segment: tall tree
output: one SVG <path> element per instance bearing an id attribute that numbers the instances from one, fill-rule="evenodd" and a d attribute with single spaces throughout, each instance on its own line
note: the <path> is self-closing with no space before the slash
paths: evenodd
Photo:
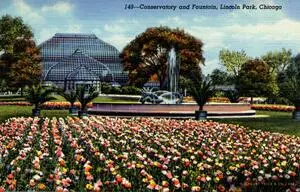
<path id="1" fill-rule="evenodd" d="M 29 86 L 33 85 L 34 84 L 38 84 L 41 80 L 41 72 L 42 74 L 41 61 L 40 52 L 36 45 L 34 41 L 30 40 L 22 39 L 16 41 L 17 46 L 16 44 L 14 47 L 14 57 L 15 59 L 11 66 L 11 68 L 9 74 L 8 73 L 9 84 L 14 87 L 19 87 L 23 88 L 28 85 Z"/>
<path id="2" fill-rule="evenodd" d="M 276 95 L 278 92 L 278 86 L 276 82 L 275 76 L 269 72 L 269 67 L 264 61 L 257 59 L 251 59 L 253 60 L 249 60 L 244 64 L 239 72 L 237 83 L 236 87 L 241 95 L 248 96 L 252 97 L 251 98 L 251 102 L 252 102 L 252 98 L 258 96 L 269 96 Z"/>
<path id="3" fill-rule="evenodd" d="M 293 58 L 293 62 L 287 67 L 284 73 L 282 83 L 279 84 L 280 90 L 280 95 L 283 97 L 287 98 L 291 103 L 295 103 L 297 101 L 295 100 L 300 100 L 300 54 L 299 54 Z"/>
<path id="4" fill-rule="evenodd" d="M 167 27 L 156 27 L 152 28 L 149 28 L 144 32 L 139 35 L 125 47 L 120 56 L 125 70 L 129 72 L 129 83 L 134 84 L 140 87 L 144 85 L 153 75 L 156 75 L 160 83 L 160 88 L 162 89 L 166 80 L 167 76 L 168 53 L 171 48 L 174 47 L 178 55 L 178 59 L 180 59 L 180 75 L 188 77 L 190 70 L 200 70 L 199 64 L 204 62 L 204 58 L 202 52 L 203 43 L 198 39 L 186 33 L 182 30 L 176 29 L 171 29 Z"/>
<path id="5" fill-rule="evenodd" d="M 10 53 L 13 51 L 16 40 L 23 39 L 30 39 L 34 36 L 29 26 L 25 24 L 24 23 L 21 17 L 12 17 L 9 15 L 5 15 L 0 18 L 0 52 L 2 51 Z"/>
<path id="6" fill-rule="evenodd" d="M 0 57 L 0 75 L 6 82 L 10 87 L 21 88 L 23 89 L 26 86 L 31 86 L 39 83 L 41 79 L 41 75 L 42 71 L 41 64 L 40 52 L 36 45 L 34 41 L 25 39 L 16 40 L 13 51 L 13 53 L 5 52 Z"/>
<path id="7" fill-rule="evenodd" d="M 291 49 L 287 50 L 283 48 L 282 49 L 281 51 L 272 51 L 268 52 L 260 58 L 264 61 L 269 65 L 270 71 L 271 73 L 275 73 L 278 74 L 284 71 L 288 65 L 292 63 L 293 58 Z"/>
<path id="8" fill-rule="evenodd" d="M 227 81 L 229 77 L 227 76 L 229 76 L 228 73 L 219 69 L 214 69 L 210 75 L 211 81 L 212 81 L 212 85 L 224 85 L 228 84 L 228 81 Z"/>
<path id="9" fill-rule="evenodd" d="M 10 87 L 23 88 L 27 85 L 30 86 L 39 82 L 41 76 L 40 53 L 35 43 L 32 39 L 33 35 L 29 26 L 23 23 L 22 19 L 18 17 L 14 18 L 8 15 L 1 17 L 0 22 L 0 49 L 3 53 L 0 57 L 0 78 L 6 82 Z"/>
<path id="10" fill-rule="evenodd" d="M 219 54 L 219 59 L 222 65 L 226 68 L 228 72 L 233 74 L 235 78 L 236 77 L 237 77 L 239 72 L 241 69 L 244 63 L 246 63 L 249 59 L 244 50 L 238 51 L 231 51 L 227 49 L 222 49 Z"/>

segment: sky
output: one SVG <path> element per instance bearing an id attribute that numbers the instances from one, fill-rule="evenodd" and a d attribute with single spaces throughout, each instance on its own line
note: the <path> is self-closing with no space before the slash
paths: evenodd
<path id="1" fill-rule="evenodd" d="M 282 48 L 291 49 L 294 55 L 300 52 L 300 0 L 0 0 L 0 16 L 8 14 L 14 16 L 21 16 L 26 24 L 30 25 L 35 35 L 35 40 L 39 44 L 46 40 L 51 38 L 56 33 L 83 33 L 94 34 L 99 38 L 113 45 L 120 51 L 132 40 L 138 35 L 143 32 L 149 27 L 164 26 L 182 29 L 188 33 L 203 41 L 205 62 L 204 72 L 209 73 L 216 68 L 222 69 L 219 60 L 219 51 L 224 48 L 238 51 L 243 49 L 251 57 L 259 57 L 269 51 L 280 51 Z M 126 4 L 138 7 L 142 4 L 146 5 L 171 6 L 177 6 L 175 10 L 147 10 L 138 8 L 132 9 L 125 9 Z M 198 5 L 214 5 L 219 9 L 215 10 L 192 9 L 193 4 Z M 229 9 L 225 10 L 220 8 L 221 4 L 228 5 L 239 5 L 241 9 Z M 277 10 L 271 9 L 260 9 L 259 5 L 274 6 L 281 6 L 282 8 Z M 255 5 L 257 9 L 253 10 L 247 9 L 242 9 L 244 5 Z M 190 9 L 180 10 L 178 6 L 187 6 L 190 5 Z"/>

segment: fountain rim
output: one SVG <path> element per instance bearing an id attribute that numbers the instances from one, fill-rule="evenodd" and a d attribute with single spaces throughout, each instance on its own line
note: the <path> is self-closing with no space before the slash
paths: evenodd
<path id="1" fill-rule="evenodd" d="M 155 117 L 176 118 L 192 118 L 195 116 L 195 112 L 199 109 L 197 104 L 193 103 L 183 104 L 151 104 L 129 103 L 106 103 L 96 102 L 98 103 L 93 103 L 93 107 L 88 110 L 88 113 L 92 115 L 115 116 L 132 116 L 130 117 L 139 116 Z M 229 117 L 236 116 L 244 117 L 249 116 L 253 116 L 256 114 L 256 110 L 251 110 L 251 105 L 246 103 L 211 103 L 204 106 L 204 110 L 208 111 L 208 116 L 214 116 L 218 117 L 223 116 Z"/>
<path id="2" fill-rule="evenodd" d="M 197 103 L 188 103 L 172 104 L 159 104 L 145 103 L 147 104 L 137 103 L 121 102 L 114 102 L 110 103 L 104 102 L 93 102 L 93 106 L 95 104 L 100 104 L 117 105 L 140 105 L 138 106 L 143 105 L 148 106 L 155 105 L 166 106 L 175 105 L 173 106 L 182 105 L 195 105 L 199 106 L 198 105 Z M 247 103 L 206 103 L 205 106 L 223 106 L 221 105 L 230 106 L 234 106 L 238 105 L 247 106 L 251 106 L 251 104 Z"/>

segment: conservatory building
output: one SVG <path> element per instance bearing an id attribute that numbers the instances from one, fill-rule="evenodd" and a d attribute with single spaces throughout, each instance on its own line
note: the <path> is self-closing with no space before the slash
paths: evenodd
<path id="1" fill-rule="evenodd" d="M 86 84 L 95 86 L 99 86 L 101 82 L 109 82 L 118 85 L 123 85 L 127 83 L 128 77 L 127 73 L 123 72 L 123 68 L 119 59 L 120 52 L 113 46 L 99 39 L 93 34 L 67 34 L 57 33 L 55 36 L 39 45 L 41 51 L 43 71 L 43 79 L 45 84 L 52 84 L 65 89 L 74 89 L 77 85 Z"/>

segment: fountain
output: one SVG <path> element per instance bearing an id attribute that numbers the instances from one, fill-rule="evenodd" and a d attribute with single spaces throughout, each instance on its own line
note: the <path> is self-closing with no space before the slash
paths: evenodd
<path id="1" fill-rule="evenodd" d="M 155 90 L 155 88 L 144 88 L 141 93 L 141 97 L 139 100 L 140 103 L 93 103 L 93 108 L 89 110 L 89 114 L 99 115 L 118 116 L 138 116 L 161 117 L 188 118 L 195 117 L 195 110 L 198 110 L 199 106 L 194 103 L 183 103 L 183 95 L 179 93 L 178 87 L 179 77 L 179 62 L 177 58 L 175 49 L 173 48 L 168 52 L 167 85 L 167 90 Z M 255 115 L 255 111 L 251 110 L 251 105 L 238 103 L 239 104 L 224 103 L 226 104 L 206 104 L 204 109 L 208 111 L 208 116 L 234 116 L 236 115 L 245 117 Z"/>
<path id="2" fill-rule="evenodd" d="M 153 91 L 153 89 L 143 89 L 142 91 L 142 95 L 139 101 L 143 104 L 147 102 L 147 103 L 158 104 L 178 104 L 182 103 L 183 99 L 183 95 L 178 92 L 179 71 L 179 64 L 175 50 L 174 46 L 169 52 L 168 57 L 169 55 L 168 62 L 168 76 L 167 80 L 168 84 L 168 90 L 163 90 Z"/>
<path id="3" fill-rule="evenodd" d="M 141 98 L 138 100 L 143 104 L 147 103 L 156 104 L 178 104 L 182 103 L 183 99 L 183 95 L 177 92 L 164 91 L 164 90 L 153 91 L 153 87 L 152 89 L 143 88 L 141 92 L 142 92 Z"/>

